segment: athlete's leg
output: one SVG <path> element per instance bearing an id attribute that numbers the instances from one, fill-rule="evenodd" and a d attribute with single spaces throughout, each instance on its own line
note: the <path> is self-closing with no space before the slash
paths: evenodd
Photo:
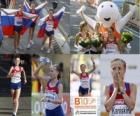
<path id="1" fill-rule="evenodd" d="M 21 91 L 21 88 L 20 88 L 16 90 L 15 91 L 14 104 L 15 105 L 14 108 L 14 113 L 16 113 L 16 115 L 19 107 L 19 99 Z"/>
<path id="2" fill-rule="evenodd" d="M 82 89 L 81 91 L 81 86 L 80 86 L 78 91 L 79 97 L 82 97 L 82 91 L 81 93 Z"/>
<path id="3" fill-rule="evenodd" d="M 51 48 L 53 36 L 52 34 L 49 38 L 49 48 Z"/>
<path id="4" fill-rule="evenodd" d="M 45 43 L 48 37 L 45 33 L 44 41 L 43 39 L 41 50 L 43 50 L 45 47 Z"/>
<path id="5" fill-rule="evenodd" d="M 15 101 L 14 103 L 15 95 L 15 90 L 13 89 L 11 89 L 11 93 L 13 105 L 13 114 L 15 114 L 14 110 L 15 108 Z"/>
<path id="6" fill-rule="evenodd" d="M 14 45 L 14 49 L 17 49 L 17 42 L 18 34 L 19 33 L 15 32 Z"/>
<path id="7" fill-rule="evenodd" d="M 30 40 L 33 41 L 34 32 L 35 30 L 35 26 L 31 28 L 31 36 Z"/>
<path id="8" fill-rule="evenodd" d="M 20 33 L 18 33 L 17 42 L 17 46 L 19 49 L 20 39 Z"/>
<path id="9" fill-rule="evenodd" d="M 30 48 L 31 43 L 32 45 L 33 39 L 33 38 L 35 27 L 30 27 L 29 30 L 29 36 L 28 41 L 27 48 Z"/>

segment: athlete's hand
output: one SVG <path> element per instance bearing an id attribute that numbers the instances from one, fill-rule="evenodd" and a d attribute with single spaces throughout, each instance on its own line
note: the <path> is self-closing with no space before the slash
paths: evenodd
<path id="1" fill-rule="evenodd" d="M 119 76 L 118 73 L 113 72 L 113 75 L 114 87 L 118 89 L 119 87 L 118 80 L 119 82 L 118 77 Z"/>
<path id="2" fill-rule="evenodd" d="M 123 81 L 120 77 L 118 81 L 120 81 L 118 83 L 120 92 L 123 88 Z"/>
<path id="3" fill-rule="evenodd" d="M 45 102 L 45 98 L 43 96 L 40 100 L 40 102 Z"/>
<path id="4" fill-rule="evenodd" d="M 94 61 L 94 57 L 92 55 L 91 59 L 93 63 Z"/>
<path id="5" fill-rule="evenodd" d="M 28 83 L 27 82 L 27 80 L 24 80 L 24 84 Z"/>

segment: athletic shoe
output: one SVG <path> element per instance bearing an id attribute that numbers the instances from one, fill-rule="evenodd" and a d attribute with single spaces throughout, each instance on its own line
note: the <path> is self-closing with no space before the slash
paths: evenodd
<path id="1" fill-rule="evenodd" d="M 12 116 L 16 116 L 16 114 L 14 113 L 12 113 Z"/>
<path id="2" fill-rule="evenodd" d="M 31 39 L 30 44 L 33 45 L 34 43 L 33 39 L 32 41 Z"/>
<path id="3" fill-rule="evenodd" d="M 15 49 L 15 53 L 19 53 L 19 50 L 17 49 Z"/>
<path id="4" fill-rule="evenodd" d="M 43 45 L 41 48 L 41 51 L 44 51 L 45 49 L 45 47 Z"/>
<path id="5" fill-rule="evenodd" d="M 50 53 L 51 51 L 51 49 L 49 49 L 48 48 L 47 53 Z"/>
<path id="6" fill-rule="evenodd" d="M 31 44 L 28 44 L 27 47 L 27 49 L 31 48 Z"/>

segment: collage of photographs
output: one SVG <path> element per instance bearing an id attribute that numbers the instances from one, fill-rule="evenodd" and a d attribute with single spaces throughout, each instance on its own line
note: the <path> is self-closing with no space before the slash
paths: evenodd
<path id="1" fill-rule="evenodd" d="M 140 53 L 140 0 L 0 0 L 0 116 L 140 116 Z"/>

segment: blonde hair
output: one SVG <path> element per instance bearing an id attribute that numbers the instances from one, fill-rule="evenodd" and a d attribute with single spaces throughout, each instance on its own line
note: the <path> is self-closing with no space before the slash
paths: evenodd
<path id="1" fill-rule="evenodd" d="M 123 65 L 126 70 L 126 63 L 123 59 L 119 58 L 115 58 L 115 59 L 111 61 L 111 65 L 113 62 L 120 61 Z"/>
<path id="2" fill-rule="evenodd" d="M 87 23 L 84 21 L 83 20 L 80 24 L 80 31 L 82 31 L 82 30 L 86 25 L 87 27 Z"/>

